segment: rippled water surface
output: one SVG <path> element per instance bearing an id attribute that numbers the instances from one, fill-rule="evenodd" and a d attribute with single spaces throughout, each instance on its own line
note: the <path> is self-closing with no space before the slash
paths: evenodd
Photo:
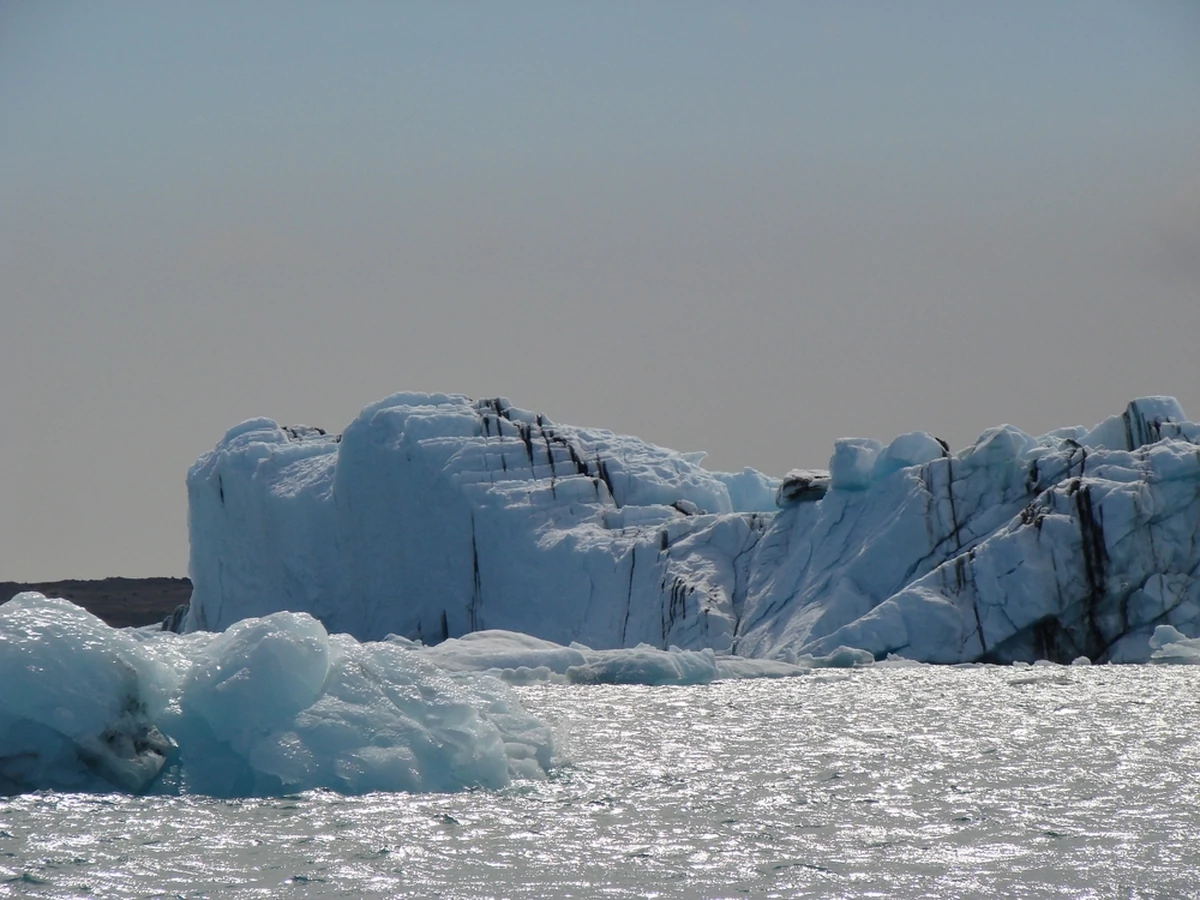
<path id="1" fill-rule="evenodd" d="M 309 897 L 317 896 L 488 897 L 1200 897 L 1200 668 L 1134 667 L 875 668 L 770 682 L 730 682 L 698 687 L 545 686 L 520 689 L 528 709 L 561 725 L 567 758 L 550 779 L 494 792 L 346 797 L 323 793 L 259 800 L 38 794 L 0 801 L 0 896 Z"/>

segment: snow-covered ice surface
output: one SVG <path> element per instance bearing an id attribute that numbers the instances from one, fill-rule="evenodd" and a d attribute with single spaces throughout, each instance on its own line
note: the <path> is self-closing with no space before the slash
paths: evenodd
<path id="1" fill-rule="evenodd" d="M 515 688 L 526 708 L 562 734 L 565 759 L 543 779 L 515 781 L 506 788 L 452 793 L 373 793 L 354 797 L 319 790 L 275 798 L 222 800 L 201 796 L 39 793 L 0 800 L 0 897 L 291 897 L 722 898 L 726 897 L 847 898 L 1193 898 L 1200 864 L 1200 763 L 1198 670 L 1188 666 L 908 666 L 815 671 L 797 678 L 662 687 L 546 684 Z"/>
<path id="2" fill-rule="evenodd" d="M 1170 397 L 1143 398 L 1094 428 L 1063 428 L 1037 439 L 1010 426 L 996 427 L 956 454 L 931 435 L 913 431 L 888 443 L 859 438 L 837 441 L 828 471 L 794 470 L 781 481 L 750 470 L 734 475 L 701 469 L 702 454 L 682 454 L 602 430 L 559 425 L 500 399 L 476 401 L 457 395 L 400 394 L 366 407 L 340 437 L 258 418 L 237 426 L 192 468 L 188 477 L 193 601 L 187 629 L 222 629 L 241 618 L 285 609 L 309 612 L 331 629 L 374 641 L 393 634 L 430 643 L 491 628 L 519 632 L 565 645 L 578 642 L 600 649 L 651 645 L 790 662 L 851 647 L 880 660 L 892 654 L 923 661 L 1149 660 L 1155 627 L 1170 624 L 1185 639 L 1200 638 L 1200 430 Z"/>

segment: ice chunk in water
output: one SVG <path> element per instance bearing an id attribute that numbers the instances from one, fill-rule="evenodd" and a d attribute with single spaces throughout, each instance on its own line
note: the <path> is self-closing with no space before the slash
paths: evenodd
<path id="1" fill-rule="evenodd" d="M 46 787 L 79 790 L 142 790 L 158 776 L 173 746 L 157 728 L 151 715 L 163 705 L 155 683 L 162 669 L 142 653 L 136 641 L 65 600 L 49 600 L 33 592 L 19 594 L 0 608 L 0 792 L 6 793 Z"/>
<path id="2" fill-rule="evenodd" d="M 158 635 L 116 630 L 71 603 L 28 593 L 0 606 L 0 791 L 8 793 L 45 788 L 80 790 L 186 791 L 228 796 L 272 794 L 322 787 L 352 793 L 376 790 L 454 790 L 470 786 L 501 787 L 516 777 L 540 777 L 550 765 L 553 749 L 552 731 L 524 710 L 510 688 L 487 675 L 449 672 L 401 644 L 359 643 L 347 635 L 331 635 L 308 614 L 284 612 L 238 622 L 224 634 Z"/>

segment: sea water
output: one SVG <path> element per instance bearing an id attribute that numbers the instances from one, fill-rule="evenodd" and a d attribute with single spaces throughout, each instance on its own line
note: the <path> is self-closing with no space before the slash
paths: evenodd
<path id="1" fill-rule="evenodd" d="M 1189 897 L 1200 892 L 1200 668 L 1183 666 L 879 667 L 815 671 L 803 677 L 678 687 L 540 684 L 517 689 L 527 709 L 557 728 L 560 756 L 547 779 L 451 794 L 379 793 L 353 797 L 320 791 L 268 799 L 34 793 L 0 800 L 0 897 L 397 897 L 446 898 L 649 897 Z"/>

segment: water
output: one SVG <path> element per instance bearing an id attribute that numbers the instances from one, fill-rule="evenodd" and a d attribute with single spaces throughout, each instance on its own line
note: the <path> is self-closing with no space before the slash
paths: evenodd
<path id="1" fill-rule="evenodd" d="M 40 794 L 0 801 L 0 897 L 307 897 L 334 896 L 482 898 L 611 897 L 1183 897 L 1200 895 L 1200 668 L 1132 667 L 873 668 L 771 682 L 728 682 L 699 687 L 539 686 L 520 689 L 528 709 L 561 725 L 568 758 L 547 781 L 452 795 L 377 794 L 350 798 L 322 792 L 260 800 Z"/>

